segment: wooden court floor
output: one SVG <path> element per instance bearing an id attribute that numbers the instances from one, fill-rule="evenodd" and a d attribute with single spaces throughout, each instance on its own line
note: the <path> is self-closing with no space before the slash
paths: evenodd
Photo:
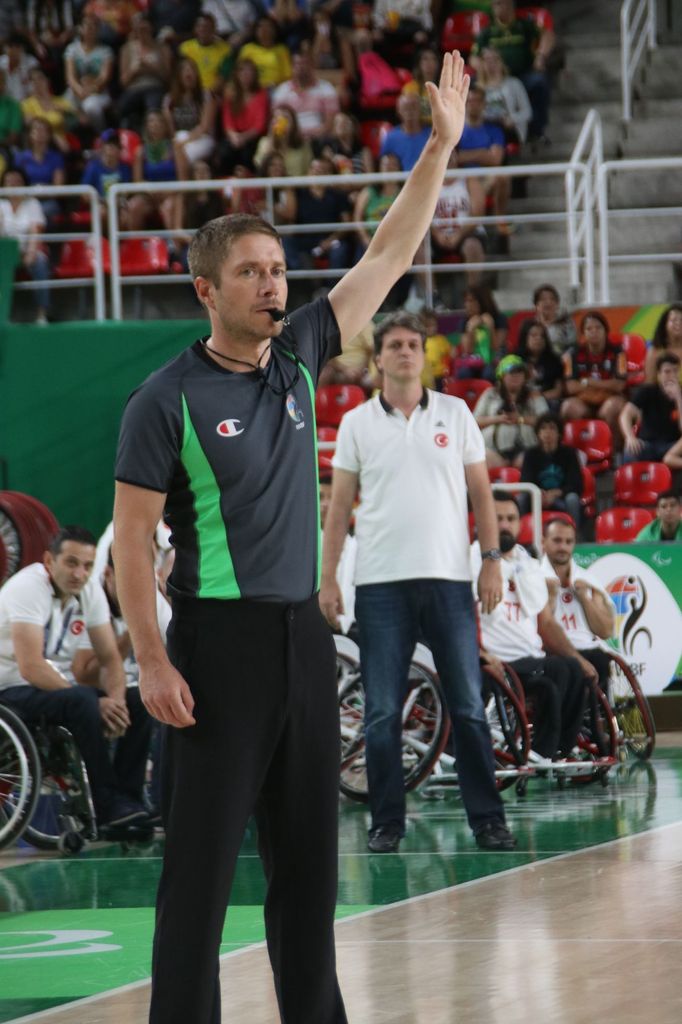
<path id="1" fill-rule="evenodd" d="M 508 816 L 520 840 L 516 853 L 496 857 L 473 850 L 456 797 L 433 803 L 411 798 L 409 834 L 397 856 L 371 856 L 364 849 L 365 812 L 360 807 L 342 807 L 339 906 L 351 915 L 337 922 L 339 975 L 351 1024 L 445 1024 L 456 1022 L 582 1024 L 587 1020 L 607 1024 L 679 1024 L 682 1020 L 682 748 L 658 752 L 652 765 L 618 772 L 607 787 L 572 787 L 562 792 L 544 781 L 532 784 L 524 801 L 508 798 Z M 263 944 L 246 943 L 222 958 L 223 1020 L 232 1024 L 276 1024 L 278 1018 Z M 144 1024 L 149 984 L 143 977 L 107 993 L 2 1020 L 84 1024 Z M 10 879 L 16 905 L 0 918 L 9 935 L 13 921 L 25 924 L 30 897 L 17 881 L 36 865 L 34 856 L 20 852 L 18 856 L 0 855 L 0 874 Z M 89 893 L 89 908 L 106 923 L 107 890 L 103 881 Z M 159 857 L 135 858 L 120 856 L 130 879 L 145 872 Z M 82 876 L 116 860 L 109 846 L 101 856 L 79 861 Z M 0 1007 L 12 982 L 12 959 L 3 961 L 0 944 Z M 257 888 L 248 870 L 244 875 L 244 900 L 254 900 Z M 58 862 L 66 888 L 76 862 Z M 254 859 L 246 845 L 245 864 Z M 148 871 L 144 886 L 153 880 L 154 871 Z M 106 956 L 101 955 L 101 970 L 106 972 Z M 132 885 L 132 900 L 142 900 Z"/>

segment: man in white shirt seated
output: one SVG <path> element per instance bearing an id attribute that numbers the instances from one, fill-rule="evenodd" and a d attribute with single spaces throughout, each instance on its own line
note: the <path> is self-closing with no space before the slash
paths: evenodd
<path id="1" fill-rule="evenodd" d="M 565 632 L 573 645 L 585 659 L 592 663 L 599 674 L 600 683 L 604 686 L 608 677 L 610 660 L 602 642 L 613 636 L 615 625 L 615 612 L 613 604 L 607 593 L 592 574 L 578 565 L 573 557 L 576 541 L 576 532 L 574 526 L 562 519 L 557 518 L 546 523 L 544 528 L 542 568 L 548 588 L 550 603 L 555 619 Z"/>
<path id="2" fill-rule="evenodd" d="M 91 577 L 95 554 L 95 537 L 82 527 L 68 526 L 61 529 L 46 552 L 43 563 L 30 564 L 10 578 L 0 590 L 0 701 L 16 711 L 27 723 L 38 722 L 65 726 L 72 734 L 87 768 L 98 825 L 114 829 L 146 825 L 148 816 L 142 803 L 142 785 L 152 723 L 136 691 L 126 689 L 126 677 L 110 620 L 110 610 L 101 584 Z M 91 655 L 85 644 L 95 652 L 97 663 L 92 685 L 79 685 Z M 117 739 L 113 763 L 110 755 L 109 740 Z"/>
<path id="3" fill-rule="evenodd" d="M 502 601 L 491 611 L 480 613 L 482 645 L 486 652 L 511 665 L 520 678 L 525 691 L 534 704 L 533 749 L 543 757 L 553 758 L 570 754 L 582 723 L 586 704 L 587 681 L 598 677 L 595 668 L 575 650 L 552 614 L 547 586 L 541 566 L 517 541 L 520 528 L 519 508 L 515 497 L 503 491 L 493 491 L 499 529 L 504 593 Z M 481 564 L 479 546 L 475 543 L 471 553 L 473 578 L 477 579 Z"/>

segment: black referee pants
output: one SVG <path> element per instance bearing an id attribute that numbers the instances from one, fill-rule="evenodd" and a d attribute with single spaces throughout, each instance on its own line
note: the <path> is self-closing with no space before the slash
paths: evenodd
<path id="1" fill-rule="evenodd" d="M 283 1024 L 345 1024 L 346 1017 L 336 977 L 333 924 L 337 887 L 339 724 L 333 640 L 315 597 L 299 605 L 238 601 L 199 600 L 176 602 L 167 640 L 170 657 L 190 686 L 194 697 L 196 726 L 182 730 L 167 728 L 162 769 L 162 811 L 166 832 L 164 863 L 158 892 L 150 1024 L 216 1024 L 220 1021 L 219 946 L 239 849 L 248 819 L 255 812 L 267 887 L 265 907 L 266 937 Z"/>

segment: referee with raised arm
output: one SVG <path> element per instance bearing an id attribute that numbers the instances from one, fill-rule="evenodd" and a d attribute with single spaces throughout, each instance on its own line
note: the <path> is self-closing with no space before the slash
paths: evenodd
<path id="1" fill-rule="evenodd" d="M 167 840 L 157 905 L 150 1021 L 154 1024 L 218 1024 L 220 1019 L 219 952 L 224 916 L 247 818 L 255 812 L 267 882 L 266 932 L 281 1020 L 289 1024 L 344 1024 L 346 1016 L 336 977 L 333 926 L 336 895 L 339 735 L 333 642 L 317 602 L 320 565 L 314 391 L 321 367 L 372 318 L 391 286 L 406 272 L 432 217 L 450 152 L 461 134 L 468 83 L 459 54 L 445 55 L 439 87 L 428 82 L 434 129 L 421 157 L 360 262 L 328 294 L 286 317 L 286 270 L 281 241 L 274 228 L 256 217 L 228 217 L 209 222 L 195 235 L 188 255 L 196 292 L 208 312 L 211 332 L 147 379 L 131 396 L 124 414 L 117 457 L 114 549 L 119 597 L 140 668 L 140 688 L 147 710 L 167 726 L 161 802 Z M 174 611 L 165 652 L 156 621 L 151 539 L 162 513 L 170 527 L 177 558 L 168 585 Z"/>

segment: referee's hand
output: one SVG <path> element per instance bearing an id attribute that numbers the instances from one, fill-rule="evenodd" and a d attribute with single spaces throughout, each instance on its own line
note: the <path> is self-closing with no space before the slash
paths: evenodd
<path id="1" fill-rule="evenodd" d="M 340 626 L 338 617 L 344 613 L 344 605 L 340 587 L 335 579 L 328 582 L 323 579 L 321 585 L 319 595 L 320 608 L 325 618 L 333 629 L 339 630 Z"/>
<path id="2" fill-rule="evenodd" d="M 142 700 L 148 712 L 160 722 L 178 728 L 183 728 L 196 724 L 193 715 L 194 699 L 187 683 L 177 670 L 168 662 L 151 667 L 140 667 L 139 687 Z"/>

